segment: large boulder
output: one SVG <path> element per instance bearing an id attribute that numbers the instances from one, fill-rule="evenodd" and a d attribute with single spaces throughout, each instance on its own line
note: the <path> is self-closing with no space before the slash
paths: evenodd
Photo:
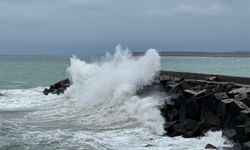
<path id="1" fill-rule="evenodd" d="M 53 94 L 58 94 L 56 95 L 63 94 L 66 89 L 71 85 L 71 81 L 69 79 L 65 79 L 63 80 L 62 80 L 50 86 L 50 88 L 45 88 L 43 92 L 44 95 Z"/>

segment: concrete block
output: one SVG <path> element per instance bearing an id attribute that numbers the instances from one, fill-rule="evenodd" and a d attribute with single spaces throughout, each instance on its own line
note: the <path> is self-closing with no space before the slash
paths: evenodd
<path id="1" fill-rule="evenodd" d="M 237 119 L 241 120 L 239 121 L 244 121 L 250 118 L 250 109 L 248 108 L 249 109 L 243 110 L 241 111 L 239 116 L 237 116 Z"/>
<path id="2" fill-rule="evenodd" d="M 185 107 L 186 104 L 188 100 L 187 98 L 181 95 L 177 98 L 176 99 L 172 99 L 172 100 L 177 108 L 180 109 L 181 107 Z"/>
<path id="3" fill-rule="evenodd" d="M 171 80 L 171 77 L 168 75 L 161 75 L 159 78 L 160 81 L 167 81 Z"/>
<path id="4" fill-rule="evenodd" d="M 178 123 L 174 125 L 174 131 L 176 135 L 183 135 L 185 137 L 193 137 L 199 135 L 200 122 L 199 122 L 195 120 L 190 119 L 186 119 L 184 122 Z"/>
<path id="5" fill-rule="evenodd" d="M 205 149 L 217 149 L 217 147 L 215 147 L 215 146 L 211 144 L 207 144 L 205 147 Z"/>
<path id="6" fill-rule="evenodd" d="M 174 86 L 169 92 L 172 93 L 181 93 L 185 90 L 190 89 L 190 88 L 189 84 L 184 80 L 182 80 Z"/>
<path id="7" fill-rule="evenodd" d="M 221 92 L 217 93 L 214 93 L 213 95 L 216 100 L 221 100 L 228 99 L 229 98 L 226 92 Z"/>
<path id="8" fill-rule="evenodd" d="M 245 125 L 243 124 L 241 125 L 239 125 L 235 127 L 235 128 L 237 135 L 237 141 L 241 143 L 241 144 L 247 141 L 247 134 L 245 132 Z"/>
<path id="9" fill-rule="evenodd" d="M 169 111 L 173 111 L 171 110 L 176 109 L 175 105 L 174 104 L 171 100 L 172 99 L 166 99 L 164 102 L 164 104 L 162 108 L 160 108 L 162 116 L 163 116 L 165 120 L 169 121 L 170 120 L 166 120 L 168 119 Z M 172 116 L 171 118 L 173 118 Z"/>
<path id="10" fill-rule="evenodd" d="M 249 108 L 243 103 L 239 101 L 235 101 L 237 100 L 234 101 L 231 103 L 230 104 L 229 114 L 236 117 L 239 116 L 241 111 L 244 110 L 245 110 Z"/>
<path id="11" fill-rule="evenodd" d="M 211 128 L 213 128 L 215 130 L 219 130 L 221 128 L 222 124 L 222 122 L 220 118 L 216 115 L 210 115 L 208 121 L 209 124 Z"/>
<path id="12" fill-rule="evenodd" d="M 194 97 L 200 97 L 205 95 L 206 94 L 206 90 L 204 89 L 205 90 L 196 91 L 188 89 L 189 90 L 184 90 L 183 95 L 184 97 L 189 98 L 196 96 Z"/>
<path id="13" fill-rule="evenodd" d="M 229 92 L 230 95 L 234 95 L 234 97 L 235 99 L 240 101 L 249 99 L 250 93 L 250 88 L 249 88 L 244 87 L 240 88 L 233 90 Z"/>
<path id="14" fill-rule="evenodd" d="M 210 129 L 209 119 L 212 114 L 213 116 L 213 113 L 212 112 L 202 111 L 201 114 L 200 119 L 202 123 L 202 129 L 200 130 L 205 131 L 206 131 Z"/>
<path id="15" fill-rule="evenodd" d="M 197 120 L 199 119 L 201 110 L 200 107 L 200 106 L 196 101 L 195 99 L 189 99 L 186 105 L 186 116 L 189 118 Z"/>
<path id="16" fill-rule="evenodd" d="M 184 106 L 180 108 L 179 111 L 179 117 L 178 121 L 180 122 L 184 122 L 186 118 L 186 110 L 185 106 Z"/>
<path id="17" fill-rule="evenodd" d="M 230 108 L 230 104 L 235 100 L 233 99 L 227 99 L 219 101 L 219 103 L 217 105 L 216 111 L 218 115 L 218 116 L 223 117 L 225 117 L 227 113 L 228 113 Z"/>
<path id="18" fill-rule="evenodd" d="M 250 118 L 246 120 L 244 124 L 245 126 L 245 132 L 246 134 L 250 133 Z"/>
<path id="19" fill-rule="evenodd" d="M 237 137 L 237 133 L 235 129 L 224 129 L 222 132 L 222 136 L 226 138 L 231 141 L 236 141 Z"/>
<path id="20" fill-rule="evenodd" d="M 166 121 L 164 124 L 164 129 L 169 132 L 173 132 L 172 129 L 173 131 L 172 127 L 173 129 L 174 123 L 175 125 L 177 121 Z"/>
<path id="21" fill-rule="evenodd" d="M 173 110 L 168 110 L 166 116 L 167 121 L 171 121 L 170 122 L 178 120 L 178 110 L 175 108 L 171 109 Z"/>
<path id="22" fill-rule="evenodd" d="M 50 90 L 46 88 L 45 88 L 43 92 L 44 95 L 48 95 L 50 92 Z"/>
<path id="23" fill-rule="evenodd" d="M 223 128 L 230 128 L 231 129 L 236 127 L 237 125 L 241 125 L 243 122 L 237 119 L 236 117 L 229 114 L 228 116 L 227 114 L 227 116 L 224 123 Z"/>
<path id="24" fill-rule="evenodd" d="M 205 111 L 212 112 L 216 112 L 217 104 L 216 100 L 214 99 L 212 93 L 208 93 L 208 94 L 204 96 L 199 98 L 198 100 L 197 98 L 197 102 L 201 105 L 201 109 Z"/>
<path id="25" fill-rule="evenodd" d="M 250 141 L 246 142 L 243 144 L 242 150 L 250 150 Z"/>

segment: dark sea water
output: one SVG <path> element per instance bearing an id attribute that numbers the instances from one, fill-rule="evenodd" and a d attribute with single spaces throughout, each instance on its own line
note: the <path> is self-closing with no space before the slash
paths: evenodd
<path id="1" fill-rule="evenodd" d="M 224 140 L 221 136 L 221 132 L 209 132 L 205 137 L 201 138 L 186 139 L 181 137 L 170 138 L 161 136 L 164 132 L 162 128 L 164 121 L 156 107 L 162 103 L 161 99 L 158 95 L 154 95 L 144 98 L 140 98 L 135 95 L 136 88 L 140 85 L 146 84 L 153 76 L 156 72 L 162 69 L 164 70 L 219 74 L 250 77 L 250 58 L 218 57 L 181 57 L 173 56 L 160 58 L 154 50 L 150 50 L 146 55 L 140 58 L 135 58 L 131 57 L 125 52 L 118 52 L 113 56 L 103 57 L 105 56 L 82 57 L 79 59 L 66 56 L 0 56 L 0 93 L 5 96 L 0 96 L 0 150 L 25 150 L 76 149 L 152 149 L 150 150 L 160 149 L 183 150 L 183 149 L 198 150 L 203 149 L 208 142 L 217 146 L 223 145 Z M 69 76 L 73 79 L 73 86 L 63 95 L 53 95 L 45 96 L 41 93 L 45 87 Z"/>

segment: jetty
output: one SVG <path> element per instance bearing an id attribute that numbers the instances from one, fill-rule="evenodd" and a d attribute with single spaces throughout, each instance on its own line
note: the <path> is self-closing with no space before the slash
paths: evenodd
<path id="1" fill-rule="evenodd" d="M 199 137 L 205 135 L 206 132 L 210 130 L 215 131 L 222 131 L 222 136 L 234 144 L 232 149 L 237 150 L 237 149 L 250 150 L 250 78 L 208 74 L 166 71 L 160 71 L 155 77 L 152 83 L 145 85 L 140 89 L 138 89 L 137 94 L 139 96 L 147 95 L 147 93 L 154 91 L 160 92 L 165 94 L 164 100 L 164 104 L 158 107 L 161 112 L 161 114 L 165 120 L 164 128 L 166 132 L 165 136 L 175 137 L 176 136 L 182 136 L 188 138 Z M 43 92 L 45 95 L 52 94 L 61 94 L 72 84 L 68 78 L 46 88 Z M 216 147 L 208 143 L 207 148 L 221 149 L 221 147 Z"/>

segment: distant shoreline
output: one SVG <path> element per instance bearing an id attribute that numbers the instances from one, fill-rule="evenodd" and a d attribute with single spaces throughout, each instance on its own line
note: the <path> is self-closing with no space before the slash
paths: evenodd
<path id="1" fill-rule="evenodd" d="M 250 58 L 250 52 L 187 52 L 179 51 L 181 52 L 167 51 L 159 51 L 160 56 L 184 56 L 201 57 L 237 57 Z M 146 52 L 132 52 L 133 56 L 140 56 L 144 54 Z"/>

